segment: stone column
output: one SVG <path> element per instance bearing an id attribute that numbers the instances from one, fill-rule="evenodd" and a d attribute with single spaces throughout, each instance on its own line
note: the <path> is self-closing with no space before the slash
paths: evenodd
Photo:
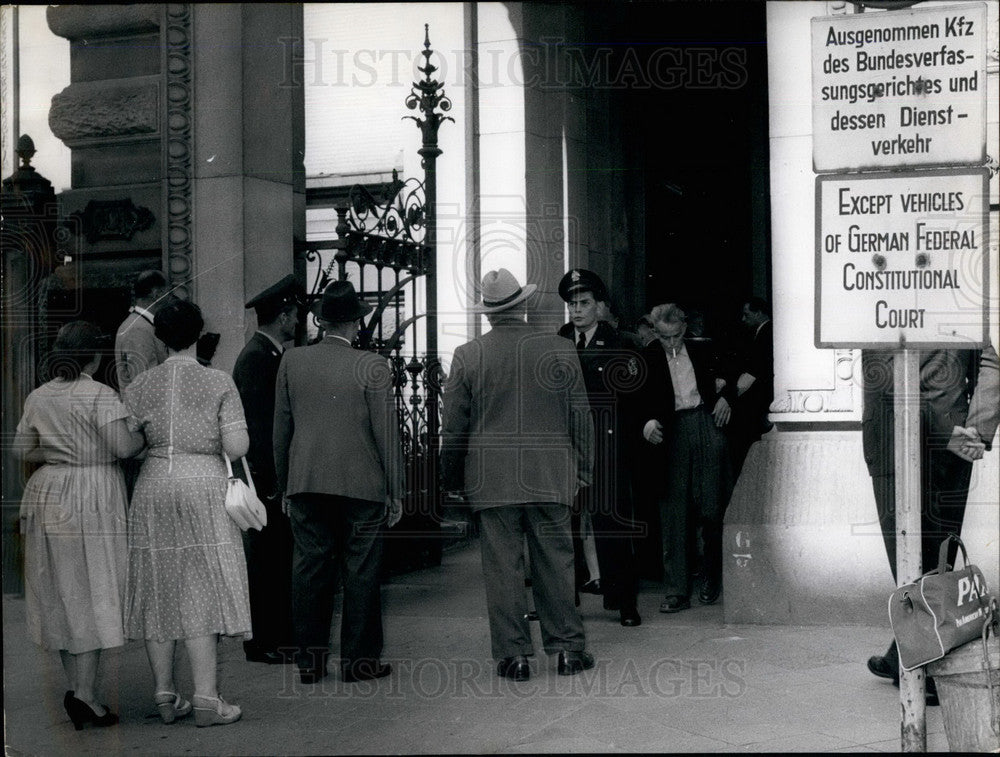
<path id="1" fill-rule="evenodd" d="M 128 288 L 136 272 L 150 267 L 165 269 L 177 294 L 197 301 L 206 317 L 206 329 L 223 335 L 212 366 L 229 371 L 255 323 L 242 303 L 293 269 L 293 239 L 304 238 L 304 109 L 302 82 L 292 50 L 302 37 L 301 5 L 275 4 L 187 4 L 111 6 L 54 6 L 47 9 L 50 29 L 71 41 L 71 84 L 53 99 L 49 117 L 53 132 L 72 148 L 72 189 L 60 196 L 62 215 L 71 220 L 79 240 L 71 270 L 57 271 L 57 282 L 69 281 L 84 292 L 83 313 L 95 312 L 109 329 L 124 315 Z"/>
<path id="2" fill-rule="evenodd" d="M 304 106 L 301 69 L 302 7 L 298 4 L 200 4 L 189 6 L 191 123 L 190 141 L 193 203 L 192 242 L 195 254 L 196 293 L 207 320 L 222 336 L 214 365 L 228 371 L 256 326 L 254 312 L 243 309 L 245 301 L 293 270 L 293 240 L 305 239 Z"/>
<path id="3" fill-rule="evenodd" d="M 863 458 L 860 425 L 862 406 L 859 350 L 817 350 L 813 345 L 814 303 L 814 186 L 812 144 L 810 18 L 849 11 L 844 2 L 771 3 L 767 8 L 771 188 L 772 278 L 774 323 L 775 399 L 770 417 L 777 427 L 751 448 L 727 512 L 724 545 L 725 618 L 727 622 L 794 623 L 862 623 L 887 626 L 886 601 L 893 586 L 876 513 L 871 483 Z M 976 467 L 962 536 L 993 586 L 997 581 L 997 450 Z M 995 86 L 996 68 L 989 75 Z"/>

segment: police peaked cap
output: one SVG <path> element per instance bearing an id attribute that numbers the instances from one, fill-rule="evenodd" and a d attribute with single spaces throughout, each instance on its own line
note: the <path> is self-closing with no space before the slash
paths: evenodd
<path id="1" fill-rule="evenodd" d="M 607 288 L 599 276 L 590 270 L 582 269 L 571 269 L 561 279 L 558 288 L 559 296 L 568 303 L 574 294 L 581 291 L 590 291 L 596 301 L 605 301 L 609 300 Z"/>
<path id="2" fill-rule="evenodd" d="M 290 274 L 281 280 L 257 295 L 245 304 L 246 309 L 253 308 L 256 312 L 259 320 L 272 320 L 287 304 L 294 304 L 300 307 L 304 305 L 304 289 L 298 282 L 294 275 Z"/>

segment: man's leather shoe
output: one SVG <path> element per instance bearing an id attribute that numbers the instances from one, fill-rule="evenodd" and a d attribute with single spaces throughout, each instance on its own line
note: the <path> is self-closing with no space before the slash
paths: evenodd
<path id="1" fill-rule="evenodd" d="M 270 664 L 280 665 L 291 661 L 283 655 L 273 650 L 253 650 L 245 652 L 245 657 L 248 662 Z"/>
<path id="2" fill-rule="evenodd" d="M 539 616 L 537 612 L 532 610 L 527 612 L 524 617 L 529 621 L 538 621 L 540 620 Z"/>
<path id="3" fill-rule="evenodd" d="M 686 597 L 674 596 L 667 596 L 661 604 L 658 610 L 662 613 L 674 613 L 691 608 L 690 600 Z"/>
<path id="4" fill-rule="evenodd" d="M 620 612 L 620 624 L 625 627 L 633 627 L 641 625 L 641 618 L 635 606 L 632 606 L 627 608 L 623 608 Z"/>
<path id="5" fill-rule="evenodd" d="M 874 675 L 878 677 L 892 680 L 894 685 L 899 686 L 899 671 L 897 661 L 890 659 L 888 655 L 872 655 L 867 661 L 867 669 Z"/>
<path id="6" fill-rule="evenodd" d="M 373 663 L 361 661 L 349 666 L 343 666 L 341 679 L 346 683 L 353 683 L 363 681 L 379 679 L 389 675 L 392 669 L 390 664 L 377 663 Z"/>
<path id="7" fill-rule="evenodd" d="M 497 664 L 497 675 L 516 681 L 525 681 L 529 680 L 530 674 L 530 667 L 526 656 L 520 655 L 504 658 Z"/>
<path id="8" fill-rule="evenodd" d="M 595 663 L 593 656 L 585 651 L 573 651 L 565 650 L 558 653 L 558 675 L 573 675 L 585 670 L 593 668 Z"/>
<path id="9" fill-rule="evenodd" d="M 710 581 L 706 580 L 699 592 L 698 597 L 700 603 L 706 605 L 714 604 L 719 598 L 721 591 L 721 583 L 717 581 Z"/>
<path id="10" fill-rule="evenodd" d="M 599 595 L 603 594 L 603 592 L 600 579 L 595 579 L 588 581 L 579 588 L 580 593 Z"/>
<path id="11" fill-rule="evenodd" d="M 329 674 L 325 668 L 320 669 L 308 668 L 300 668 L 298 671 L 300 682 L 303 684 L 313 684 L 317 683 Z"/>

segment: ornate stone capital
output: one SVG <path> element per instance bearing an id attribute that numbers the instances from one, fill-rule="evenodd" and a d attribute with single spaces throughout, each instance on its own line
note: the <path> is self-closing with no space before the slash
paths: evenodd
<path id="1" fill-rule="evenodd" d="M 73 83 L 53 97 L 49 113 L 49 125 L 53 133 L 70 147 L 78 146 L 89 141 L 141 136 L 155 137 L 159 134 L 161 113 L 159 90 L 159 77 L 148 76 L 125 79 Z"/>
<path id="2" fill-rule="evenodd" d="M 789 388 L 775 393 L 775 399 L 771 406 L 771 420 L 776 422 L 829 421 L 849 421 L 860 420 L 862 398 L 861 387 L 855 377 L 855 365 L 860 363 L 860 351 L 847 349 L 834 350 L 832 373 L 828 385 L 811 388 Z"/>
<path id="3" fill-rule="evenodd" d="M 123 36 L 158 31 L 160 24 L 160 7 L 155 4 L 105 5 L 63 5 L 50 5 L 46 10 L 46 17 L 49 28 L 54 34 L 72 41 L 89 37 L 106 36 Z"/>

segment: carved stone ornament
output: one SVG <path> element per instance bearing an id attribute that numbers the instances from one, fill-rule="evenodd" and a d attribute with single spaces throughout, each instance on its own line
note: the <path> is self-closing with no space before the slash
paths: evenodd
<path id="1" fill-rule="evenodd" d="M 121 137 L 156 136 L 160 130 L 159 77 L 136 77 L 136 79 L 73 83 L 52 98 L 49 114 L 49 125 L 54 135 L 70 146 L 83 141 Z"/>
<path id="2" fill-rule="evenodd" d="M 72 213 L 70 228 L 84 236 L 91 245 L 99 241 L 116 240 L 130 241 L 136 232 L 151 228 L 155 219 L 153 213 L 147 208 L 135 206 L 130 198 L 122 200 L 90 200 L 84 210 Z"/>

